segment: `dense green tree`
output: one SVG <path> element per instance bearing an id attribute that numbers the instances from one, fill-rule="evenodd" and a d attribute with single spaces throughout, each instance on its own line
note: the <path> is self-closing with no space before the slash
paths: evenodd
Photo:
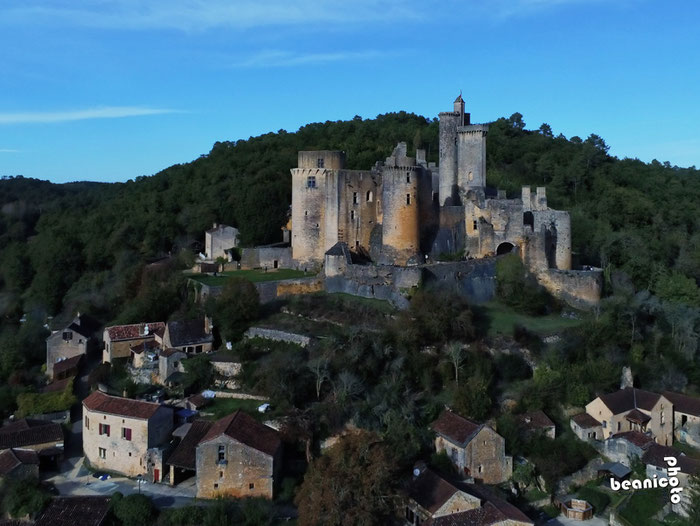
<path id="1" fill-rule="evenodd" d="M 260 305 L 258 291 L 250 281 L 239 278 L 231 278 L 226 282 L 220 295 L 211 302 L 208 309 L 214 317 L 214 321 L 222 336 L 227 340 L 234 340 L 239 339 L 250 323 L 258 317 Z"/>

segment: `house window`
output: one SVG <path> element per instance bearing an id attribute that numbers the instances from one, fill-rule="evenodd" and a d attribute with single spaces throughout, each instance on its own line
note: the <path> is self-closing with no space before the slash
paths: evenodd
<path id="1" fill-rule="evenodd" d="M 478 470 L 479 473 L 482 473 L 483 471 L 483 466 L 481 465 L 479 465 Z"/>
<path id="2" fill-rule="evenodd" d="M 621 422 L 618 422 L 617 425 L 617 430 L 620 431 L 621 429 Z"/>
<path id="3" fill-rule="evenodd" d="M 473 229 L 476 230 L 478 229 L 478 223 L 475 219 L 473 222 Z"/>
<path id="4" fill-rule="evenodd" d="M 105 435 L 110 436 L 110 425 L 106 424 L 100 424 L 99 427 L 99 435 Z"/>
<path id="5" fill-rule="evenodd" d="M 201 345 L 197 345 L 195 348 L 195 353 L 201 353 L 203 349 L 203 346 Z"/>
<path id="6" fill-rule="evenodd" d="M 411 198 L 410 194 L 406 194 L 406 204 L 409 205 L 411 204 Z"/>
<path id="7" fill-rule="evenodd" d="M 405 516 L 408 523 L 413 524 L 415 515 L 413 511 L 408 507 L 406 507 L 406 511 Z"/>
<path id="8" fill-rule="evenodd" d="M 358 196 L 357 192 L 353 192 L 353 204 L 357 204 L 358 202 Z"/>
<path id="9" fill-rule="evenodd" d="M 254 483 L 249 483 L 249 488 L 250 490 L 254 489 L 255 485 L 254 487 Z"/>
<path id="10" fill-rule="evenodd" d="M 132 432 L 131 428 L 122 428 L 122 438 L 128 441 L 131 441 L 132 437 Z"/>
<path id="11" fill-rule="evenodd" d="M 179 364 L 178 360 L 177 362 L 176 360 L 173 364 L 174 367 L 177 368 Z"/>
<path id="12" fill-rule="evenodd" d="M 63 334 L 63 339 L 67 341 L 72 340 L 73 333 L 71 332 L 73 331 L 64 331 Z"/>
<path id="13" fill-rule="evenodd" d="M 220 462 L 225 461 L 225 446 L 223 445 L 219 445 L 218 448 L 218 461 Z"/>
<path id="14" fill-rule="evenodd" d="M 661 425 L 664 425 L 665 423 L 665 414 L 662 412 L 661 411 L 660 420 Z"/>
<path id="15" fill-rule="evenodd" d="M 99 456 L 101 459 L 105 459 L 106 457 L 106 449 L 104 448 L 98 448 L 99 452 Z"/>
<path id="16" fill-rule="evenodd" d="M 366 201 L 368 202 L 372 202 L 373 200 L 373 196 L 372 191 L 367 191 L 366 196 Z"/>
<path id="17" fill-rule="evenodd" d="M 86 415 L 85 417 L 85 421 L 84 426 L 85 424 L 85 429 L 89 430 L 89 419 Z"/>
<path id="18" fill-rule="evenodd" d="M 324 168 L 324 158 L 318 158 L 317 161 L 317 168 Z"/>
<path id="19" fill-rule="evenodd" d="M 307 179 L 307 188 L 316 188 L 316 177 L 314 176 L 308 176 Z"/>

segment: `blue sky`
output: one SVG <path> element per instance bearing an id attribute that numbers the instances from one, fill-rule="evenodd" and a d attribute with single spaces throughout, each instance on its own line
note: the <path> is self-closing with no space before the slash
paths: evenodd
<path id="1" fill-rule="evenodd" d="M 25 0 L 0 2 L 0 175 L 21 175 L 59 182 L 77 180 L 118 181 L 151 174 L 173 164 L 193 160 L 220 140 L 235 140 L 281 129 L 292 131 L 309 122 L 373 116 L 400 109 L 432 117 L 449 108 L 461 89 L 474 122 L 485 122 L 520 111 L 529 129 L 547 121 L 558 134 L 586 136 L 592 132 L 603 136 L 615 156 L 665 160 L 680 166 L 700 165 L 700 33 L 697 29 L 700 7 L 695 1 L 613 0 L 357 0 Z"/>

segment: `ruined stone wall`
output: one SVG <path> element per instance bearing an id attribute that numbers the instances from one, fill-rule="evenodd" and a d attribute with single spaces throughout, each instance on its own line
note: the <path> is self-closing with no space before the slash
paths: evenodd
<path id="1" fill-rule="evenodd" d="M 279 268 L 294 268 L 292 257 L 292 251 L 291 247 L 257 247 L 253 248 L 246 248 L 241 251 L 241 269 L 245 269 L 266 268 L 270 269 Z"/>
<path id="2" fill-rule="evenodd" d="M 439 215 L 439 228 L 434 238 L 430 252 L 432 257 L 437 257 L 442 254 L 446 254 L 461 253 L 465 247 L 466 232 L 465 231 L 465 206 L 445 206 L 440 208 Z"/>
<path id="3" fill-rule="evenodd" d="M 455 290 L 469 301 L 473 303 L 484 303 L 490 301 L 495 296 L 496 286 L 496 272 L 495 267 L 497 259 L 493 258 L 453 262 L 444 262 L 427 265 L 423 267 L 423 280 L 425 284 L 442 287 L 451 290 Z"/>
<path id="4" fill-rule="evenodd" d="M 225 250 L 236 247 L 238 243 L 238 231 L 236 228 L 224 225 L 219 225 L 215 229 L 205 232 L 205 252 L 208 259 L 215 260 L 220 257 L 226 258 Z"/>
<path id="5" fill-rule="evenodd" d="M 542 285 L 555 297 L 576 308 L 587 309 L 598 303 L 601 299 L 603 284 L 603 276 L 602 269 L 586 270 L 565 270 L 547 269 L 547 270 L 534 273 L 538 281 Z"/>
<path id="6" fill-rule="evenodd" d="M 265 328 L 259 327 L 250 327 L 244 334 L 244 338 L 260 338 L 274 341 L 278 341 L 296 344 L 302 347 L 306 347 L 310 342 L 310 337 L 300 334 Z"/>
<path id="7" fill-rule="evenodd" d="M 325 278 L 325 290 L 330 293 L 340 292 L 363 297 L 385 300 L 390 302 L 399 308 L 407 308 L 408 302 L 406 295 L 413 287 L 417 287 L 421 282 L 422 273 L 420 268 L 416 267 L 365 265 L 350 265 L 344 274 Z"/>
<path id="8" fill-rule="evenodd" d="M 275 458 L 224 436 L 197 445 L 196 457 L 197 498 L 215 498 L 221 496 L 229 496 L 238 498 L 253 497 L 260 497 L 272 499 L 275 465 Z M 225 447 L 225 458 L 224 462 L 219 461 L 219 445 Z"/>

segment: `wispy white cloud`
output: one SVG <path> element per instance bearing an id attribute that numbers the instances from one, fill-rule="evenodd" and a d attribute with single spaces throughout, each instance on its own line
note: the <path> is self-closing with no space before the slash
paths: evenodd
<path id="1" fill-rule="evenodd" d="M 170 109 L 149 108 L 128 106 L 110 106 L 108 107 L 103 107 L 69 111 L 39 112 L 0 113 L 0 125 L 5 124 L 57 123 L 82 120 L 97 119 L 122 118 L 129 117 L 155 115 L 173 113 L 179 113 L 179 111 Z"/>
<path id="2" fill-rule="evenodd" d="M 8 148 L 0 148 L 0 153 L 20 153 L 20 150 Z"/>
<path id="3" fill-rule="evenodd" d="M 394 53 L 373 50 L 352 52 L 348 51 L 310 53 L 276 50 L 266 50 L 254 54 L 242 60 L 232 64 L 233 67 L 249 68 L 250 67 L 275 67 L 294 66 L 313 65 L 327 63 L 346 61 L 362 61 L 385 57 L 396 54 Z"/>
<path id="4" fill-rule="evenodd" d="M 246 29 L 269 26 L 279 26 L 365 22 L 369 21 L 419 19 L 423 8 L 417 8 L 421 4 L 394 0 L 265 0 L 32 0 L 23 0 L 22 2 L 4 3 L 0 8 L 0 19 L 8 23 L 44 23 L 92 27 L 128 29 L 174 29 L 192 31 L 223 27 Z"/>

